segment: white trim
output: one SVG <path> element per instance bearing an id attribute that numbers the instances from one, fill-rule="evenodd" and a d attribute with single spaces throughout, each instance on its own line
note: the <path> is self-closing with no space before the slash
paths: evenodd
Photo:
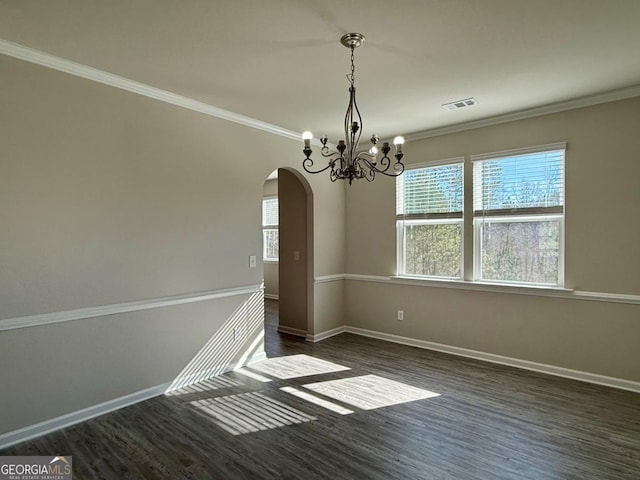
<path id="1" fill-rule="evenodd" d="M 255 354 L 243 365 L 239 365 L 234 368 L 238 369 L 243 367 L 249 365 L 263 361 L 268 359 L 266 352 L 262 351 Z"/>
<path id="2" fill-rule="evenodd" d="M 344 332 L 411 346 L 475 359 L 543 373 L 581 381 L 640 393 L 640 382 L 633 381 L 586 372 L 545 364 L 498 355 L 452 346 L 385 333 L 354 327 L 347 326 Z"/>
<path id="3" fill-rule="evenodd" d="M 345 276 L 347 280 L 363 281 L 367 282 L 382 283 L 391 283 L 392 280 L 391 277 L 379 276 L 368 275 L 356 274 L 346 274 Z"/>
<path id="4" fill-rule="evenodd" d="M 279 325 L 277 329 L 278 332 L 281 333 L 292 335 L 300 337 L 306 338 L 307 334 L 307 331 L 305 330 Z"/>
<path id="5" fill-rule="evenodd" d="M 295 140 L 301 141 L 301 133 L 290 130 L 202 102 L 107 72 L 8 41 L 0 39 L 0 53 L 12 57 L 86 79 L 107 85 L 207 115 Z M 320 146 L 320 141 L 316 140 L 314 144 Z"/>
<path id="6" fill-rule="evenodd" d="M 210 379 L 231 371 L 239 369 L 243 367 L 266 359 L 266 353 L 262 351 L 254 354 L 251 358 L 244 361 L 242 359 L 234 361 L 230 363 L 224 364 L 178 377 L 172 381 L 165 391 L 164 393 L 170 393 L 181 389 L 202 381 Z"/>
<path id="7" fill-rule="evenodd" d="M 163 394 L 171 384 L 171 382 L 145 389 L 70 413 L 32 425 L 0 435 L 0 450 L 15 444 L 29 440 L 52 432 L 90 419 Z"/>
<path id="8" fill-rule="evenodd" d="M 407 142 L 414 141 L 449 134 L 515 121 L 591 106 L 625 99 L 640 96 L 640 84 L 599 94 L 579 98 L 521 111 L 499 115 L 491 117 L 468 122 L 455 124 L 443 127 L 435 128 L 413 133 L 405 136 Z"/>
<path id="9" fill-rule="evenodd" d="M 275 294 L 269 294 L 265 293 L 263 298 L 275 300 L 279 300 L 279 295 Z"/>
<path id="10" fill-rule="evenodd" d="M 327 275 L 323 276 L 315 277 L 315 284 L 325 283 L 329 282 L 345 280 L 347 275 L 343 274 L 335 274 L 333 275 Z"/>
<path id="11" fill-rule="evenodd" d="M 310 334 L 306 334 L 306 340 L 315 343 L 340 334 L 345 332 L 347 327 L 343 326 L 340 326 L 314 335 Z"/>
<path id="12" fill-rule="evenodd" d="M 574 294 L 577 297 L 582 300 L 589 300 L 609 302 L 615 303 L 636 304 L 640 304 L 640 295 L 620 294 L 598 292 L 582 291 L 575 291 Z"/>
<path id="13" fill-rule="evenodd" d="M 0 331 L 10 330 L 91 318 L 119 314 L 178 305 L 240 295 L 250 294 L 263 289 L 262 285 L 248 286 L 171 296 L 167 297 L 100 306 L 90 307 L 73 310 L 32 315 L 0 320 Z"/>
<path id="14" fill-rule="evenodd" d="M 500 159 L 500 158 L 520 156 L 531 154 L 556 151 L 566 151 L 566 142 L 559 142 L 557 143 L 551 144 L 520 148 L 481 154 L 475 154 L 470 156 L 471 162 L 486 160 Z"/>
<path id="15" fill-rule="evenodd" d="M 483 282 L 473 282 L 451 279 L 431 279 L 407 276 L 395 276 L 389 277 L 352 274 L 346 274 L 346 279 L 357 281 L 426 287 L 443 288 L 511 294 L 540 296 L 578 300 L 595 301 L 629 304 L 640 304 L 640 295 L 623 294 L 581 291 L 564 288 L 547 286 L 525 286 Z"/>

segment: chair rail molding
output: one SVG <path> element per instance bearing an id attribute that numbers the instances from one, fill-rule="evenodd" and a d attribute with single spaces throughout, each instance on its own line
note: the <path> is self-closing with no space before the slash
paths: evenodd
<path id="1" fill-rule="evenodd" d="M 10 330 L 64 322 L 145 310 L 172 306 L 233 296 L 252 294 L 259 290 L 263 290 L 263 284 L 247 286 L 178 295 L 102 306 L 89 307 L 66 311 L 47 313 L 4 319 L 0 319 L 0 331 Z"/>

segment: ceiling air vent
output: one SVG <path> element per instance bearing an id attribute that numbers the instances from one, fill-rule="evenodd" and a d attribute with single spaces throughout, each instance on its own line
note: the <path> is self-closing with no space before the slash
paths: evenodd
<path id="1" fill-rule="evenodd" d="M 478 102 L 474 97 L 468 98 L 443 104 L 442 106 L 447 110 L 451 111 L 466 107 L 478 105 Z"/>

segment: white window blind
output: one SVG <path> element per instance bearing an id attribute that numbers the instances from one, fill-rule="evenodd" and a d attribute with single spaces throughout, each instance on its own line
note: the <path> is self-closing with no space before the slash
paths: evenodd
<path id="1" fill-rule="evenodd" d="M 397 177 L 396 200 L 396 207 L 397 215 L 406 218 L 422 219 L 433 218 L 461 218 L 463 209 L 463 162 L 422 168 L 407 169 L 402 176 Z"/>
<path id="2" fill-rule="evenodd" d="M 550 150 L 536 151 L 500 157 L 488 158 L 472 157 L 474 173 L 474 215 L 482 215 L 500 213 L 562 213 L 564 203 L 564 145 L 561 144 Z"/>
<path id="3" fill-rule="evenodd" d="M 277 226 L 279 221 L 278 206 L 278 198 L 271 198 L 269 199 L 264 199 L 263 201 L 262 220 L 263 226 Z"/>

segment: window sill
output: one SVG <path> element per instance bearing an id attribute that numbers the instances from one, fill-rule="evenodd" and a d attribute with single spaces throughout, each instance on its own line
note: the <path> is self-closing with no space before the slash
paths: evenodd
<path id="1" fill-rule="evenodd" d="M 463 290 L 470 291 L 481 291 L 508 294 L 524 295 L 581 300 L 640 305 L 640 295 L 576 290 L 560 287 L 537 285 L 520 285 L 482 282 L 472 282 L 454 279 L 440 278 L 442 279 L 407 276 L 379 276 L 356 274 L 344 274 L 346 280 L 402 285 Z"/>
<path id="2" fill-rule="evenodd" d="M 269 259 L 263 259 L 263 264 L 278 264 L 279 262 L 279 260 Z"/>
<path id="3" fill-rule="evenodd" d="M 389 277 L 393 283 L 434 287 L 441 288 L 446 288 L 503 293 L 511 293 L 546 296 L 555 296 L 564 297 L 575 292 L 571 289 L 561 287 L 541 285 L 523 285 L 507 283 L 489 282 L 474 282 L 454 279 L 440 278 L 428 278 L 402 275 Z"/>

